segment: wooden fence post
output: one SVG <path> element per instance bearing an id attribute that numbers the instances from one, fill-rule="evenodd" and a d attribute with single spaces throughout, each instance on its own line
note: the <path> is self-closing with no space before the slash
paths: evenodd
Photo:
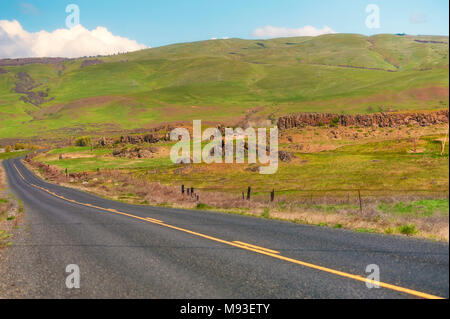
<path id="1" fill-rule="evenodd" d="M 275 193 L 274 188 L 271 193 L 271 202 L 275 201 L 274 200 Z"/>
<path id="2" fill-rule="evenodd" d="M 251 194 L 251 188 L 249 185 L 247 192 L 247 200 L 250 200 Z"/>
<path id="3" fill-rule="evenodd" d="M 191 187 L 191 197 L 195 196 L 194 195 L 194 189 L 195 188 Z"/>
<path id="4" fill-rule="evenodd" d="M 181 192 L 184 196 L 185 190 L 185 186 L 183 185 L 185 184 L 181 185 Z"/>
<path id="5" fill-rule="evenodd" d="M 361 214 L 362 212 L 362 202 L 360 190 L 358 190 L 358 194 L 360 209 Z"/>

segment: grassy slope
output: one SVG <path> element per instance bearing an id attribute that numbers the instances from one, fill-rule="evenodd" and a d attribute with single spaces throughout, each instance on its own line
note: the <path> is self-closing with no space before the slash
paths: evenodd
<path id="1" fill-rule="evenodd" d="M 401 109 L 431 109 L 448 107 L 448 42 L 448 37 L 404 37 L 389 35 L 366 36 L 346 34 L 336 34 L 317 37 L 287 38 L 263 41 L 232 39 L 179 44 L 135 52 L 124 55 L 102 58 L 106 63 L 80 69 L 82 59 L 65 62 L 63 67 L 52 65 L 32 65 L 4 68 L 11 72 L 0 75 L 0 138 L 54 134 L 64 135 L 74 128 L 88 129 L 122 128 L 131 129 L 161 122 L 197 119 L 217 121 L 240 118 L 249 108 L 264 107 L 258 109 L 264 117 L 272 113 L 277 115 L 302 111 L 363 113 L 370 107 L 376 112 L 380 106 Z M 19 100 L 20 95 L 12 91 L 17 80 L 15 74 L 20 71 L 27 72 L 42 86 L 36 90 L 48 87 L 54 100 L 43 105 L 41 109 Z M 414 39 L 443 41 L 447 44 L 417 43 Z M 342 65 L 387 70 L 385 71 L 342 67 Z M 425 90 L 440 87 L 447 88 L 442 91 Z"/>
<path id="2" fill-rule="evenodd" d="M 444 192 L 448 187 L 449 172 L 448 167 L 448 143 L 445 152 L 445 156 L 440 156 L 441 145 L 434 140 L 442 135 L 423 135 L 417 144 L 421 152 L 416 154 L 410 153 L 412 143 L 410 138 L 368 142 L 352 145 L 345 145 L 334 150 L 312 153 L 295 152 L 296 158 L 290 163 L 280 162 L 276 175 L 262 175 L 248 170 L 248 164 L 199 164 L 180 172 L 180 166 L 171 162 L 168 154 L 151 159 L 135 159 L 119 158 L 111 156 L 112 149 L 95 149 L 91 151 L 89 147 L 72 147 L 54 150 L 38 156 L 37 160 L 63 169 L 68 168 L 70 172 L 96 171 L 97 168 L 120 169 L 129 170 L 150 180 L 172 185 L 184 184 L 207 190 L 219 189 L 223 191 L 239 194 L 251 185 L 255 196 L 262 195 L 265 199 L 273 188 L 277 190 L 277 196 L 283 195 L 289 198 L 308 197 L 312 194 L 319 197 L 348 197 L 348 190 L 362 189 L 365 196 L 388 196 L 405 192 L 409 194 L 428 192 Z M 158 146 L 164 148 L 168 148 L 173 144 L 161 141 Z M 58 159 L 58 154 L 72 155 L 61 160 Z M 157 175 L 152 171 L 157 168 Z M 350 191 L 352 197 L 356 194 Z M 281 144 L 282 150 L 286 146 Z"/>

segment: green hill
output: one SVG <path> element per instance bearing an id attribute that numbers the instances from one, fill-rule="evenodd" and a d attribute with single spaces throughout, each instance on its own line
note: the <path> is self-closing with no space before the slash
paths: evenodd
<path id="1" fill-rule="evenodd" d="M 448 107 L 448 88 L 449 76 L 448 37 L 379 35 L 369 37 L 353 34 L 335 34 L 315 37 L 284 38 L 268 40 L 252 40 L 230 39 L 178 44 L 114 56 L 49 62 L 10 66 L 4 66 L 12 61 L 0 60 L 0 138 L 11 138 L 41 136 L 61 136 L 76 132 L 143 128 L 162 123 L 195 119 L 236 123 L 250 114 L 262 118 L 269 118 L 294 112 L 366 113 L 382 110 L 422 110 Z"/>

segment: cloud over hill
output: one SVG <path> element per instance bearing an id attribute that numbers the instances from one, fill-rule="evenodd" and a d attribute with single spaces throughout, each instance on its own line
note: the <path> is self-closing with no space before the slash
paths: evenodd
<path id="1" fill-rule="evenodd" d="M 134 40 L 129 39 L 112 34 L 107 28 L 99 26 L 92 30 L 88 30 L 80 24 L 70 29 L 57 29 L 52 32 L 42 31 L 33 33 L 24 30 L 18 21 L 0 20 L 0 58 L 48 57 L 65 57 L 72 58 L 84 56 L 107 55 L 122 52 L 129 52 L 147 48 L 147 46 L 138 43 Z"/>

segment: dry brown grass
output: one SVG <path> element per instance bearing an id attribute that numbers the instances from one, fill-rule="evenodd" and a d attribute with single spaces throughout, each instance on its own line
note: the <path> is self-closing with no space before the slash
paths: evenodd
<path id="1" fill-rule="evenodd" d="M 286 201 L 280 196 L 272 203 L 260 197 L 256 197 L 249 201 L 242 199 L 242 195 L 212 191 L 194 190 L 193 196 L 181 192 L 181 187 L 175 187 L 153 182 L 127 172 L 116 170 L 102 170 L 98 172 L 73 174 L 66 178 L 59 168 L 33 162 L 25 164 L 37 174 L 61 185 L 75 188 L 108 198 L 134 204 L 159 205 L 191 209 L 195 208 L 208 209 L 280 219 L 308 224 L 345 228 L 360 231 L 400 234 L 399 227 L 406 225 L 414 225 L 418 232 L 412 236 L 445 241 L 449 241 L 449 225 L 448 216 L 435 215 L 427 217 L 421 217 L 406 215 L 394 215 L 381 212 L 376 208 L 380 201 L 379 197 L 364 197 L 363 211 L 359 209 L 358 201 L 354 199 L 349 203 L 345 196 L 341 197 L 323 196 L 315 198 L 306 205 L 304 200 L 292 200 Z M 421 195 L 406 195 L 384 196 L 383 203 L 395 203 L 401 201 L 411 201 L 425 198 Z M 344 205 L 348 205 L 330 210 L 325 210 L 321 205 Z"/>
<path id="2" fill-rule="evenodd" d="M 307 127 L 300 129 L 298 128 L 285 130 L 280 132 L 281 135 L 279 141 L 280 144 L 286 144 L 286 150 L 298 151 L 301 146 L 301 153 L 314 153 L 334 150 L 345 145 L 351 145 L 402 139 L 410 138 L 411 140 L 416 139 L 419 147 L 421 142 L 417 140 L 421 136 L 445 134 L 448 132 L 448 124 L 439 124 L 430 126 L 415 126 L 411 127 L 403 126 L 392 128 L 349 127 L 338 126 L 336 127 Z M 413 140 L 410 147 L 413 148 Z"/>
<path id="3" fill-rule="evenodd" d="M 11 241 L 14 231 L 23 220 L 23 210 L 19 204 L 15 199 L 8 191 L 7 186 L 6 175 L 0 160 L 0 249 L 11 244 Z"/>

